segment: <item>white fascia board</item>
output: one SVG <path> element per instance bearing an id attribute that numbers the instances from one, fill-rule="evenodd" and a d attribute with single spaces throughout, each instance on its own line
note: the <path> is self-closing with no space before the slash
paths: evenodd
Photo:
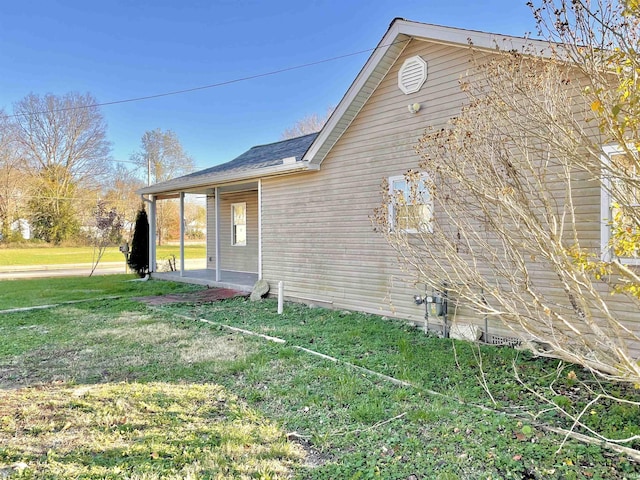
<path id="1" fill-rule="evenodd" d="M 144 195 L 149 194 L 167 194 L 178 193 L 182 191 L 201 187 L 216 186 L 228 183 L 280 175 L 309 171 L 314 171 L 319 170 L 319 166 L 300 161 L 295 164 L 281 164 L 268 167 L 245 170 L 238 172 L 231 172 L 191 178 L 187 178 L 180 182 L 176 182 L 170 185 L 163 186 L 162 184 L 154 185 L 139 189 L 136 193 Z"/>
<path id="2" fill-rule="evenodd" d="M 321 159 L 314 161 L 314 158 L 320 149 L 329 138 L 336 126 L 346 114 L 354 100 L 356 99 L 368 82 L 370 77 L 380 63 L 397 40 L 400 34 L 397 20 L 391 26 L 370 57 L 356 78 L 347 91 L 331 116 L 301 160 L 319 164 L 323 160 Z M 355 113 L 352 119 L 349 120 L 348 125 L 356 117 Z M 410 39 L 408 37 L 404 45 L 408 44 Z"/>
<path id="3" fill-rule="evenodd" d="M 401 33 L 417 39 L 462 46 L 472 46 L 479 49 L 497 51 L 517 50 L 521 52 L 525 49 L 535 47 L 537 55 L 544 56 L 550 54 L 550 43 L 546 41 L 484 32 L 473 30 L 468 30 L 436 25 L 419 23 L 402 20 L 397 20 Z"/>

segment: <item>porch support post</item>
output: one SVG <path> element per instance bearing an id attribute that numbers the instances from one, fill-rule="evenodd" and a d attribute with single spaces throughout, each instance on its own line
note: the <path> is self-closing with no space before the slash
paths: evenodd
<path id="1" fill-rule="evenodd" d="M 262 274 L 262 179 L 258 179 L 258 190 L 257 194 L 258 198 L 258 278 L 260 281 L 263 277 Z"/>
<path id="2" fill-rule="evenodd" d="M 150 195 L 149 212 L 148 218 L 149 220 L 149 273 L 155 272 L 156 268 L 156 201 L 157 201 L 154 195 Z"/>
<path id="3" fill-rule="evenodd" d="M 220 245 L 220 223 L 220 191 L 219 187 L 215 187 L 215 246 L 216 268 L 216 275 L 215 273 L 216 282 L 220 282 L 221 278 L 221 261 L 220 254 L 221 250 Z"/>
<path id="4" fill-rule="evenodd" d="M 180 191 L 180 254 L 180 276 L 184 277 L 185 265 L 184 243 L 185 231 L 185 226 L 184 205 L 185 193 Z"/>

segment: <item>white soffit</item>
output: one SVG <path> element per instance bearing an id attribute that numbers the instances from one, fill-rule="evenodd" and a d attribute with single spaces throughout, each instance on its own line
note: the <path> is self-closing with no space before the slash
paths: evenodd
<path id="1" fill-rule="evenodd" d="M 426 81 L 427 77 L 427 63 L 419 56 L 414 56 L 405 60 L 398 73 L 398 85 L 401 91 L 406 94 L 414 93 L 420 90 Z"/>

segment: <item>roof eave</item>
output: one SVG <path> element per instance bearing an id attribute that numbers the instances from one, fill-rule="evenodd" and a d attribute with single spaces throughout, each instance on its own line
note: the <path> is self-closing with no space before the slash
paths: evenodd
<path id="1" fill-rule="evenodd" d="M 319 165 L 328 151 L 338 140 L 350 124 L 385 75 L 380 75 L 380 79 L 376 80 L 372 76 L 388 56 L 393 60 L 398 59 L 411 37 L 407 37 L 405 42 L 399 38 L 401 34 L 399 20 L 395 20 L 392 24 L 347 91 L 333 113 L 303 157 L 303 161 L 307 161 Z M 389 69 L 394 61 L 389 62 Z"/>
<path id="2" fill-rule="evenodd" d="M 545 56 L 551 53 L 548 41 L 477 31 L 409 21 L 403 20 L 396 20 L 400 33 L 417 39 L 462 46 L 466 45 L 485 50 L 515 50 L 522 51 L 531 47 L 538 49 L 536 53 L 541 56 Z"/>
<path id="3" fill-rule="evenodd" d="M 171 185 L 163 185 L 162 183 L 141 188 L 135 192 L 140 195 L 169 195 L 204 187 L 213 187 L 246 180 L 254 180 L 260 178 L 319 170 L 319 165 L 315 165 L 305 161 L 300 161 L 293 164 L 283 164 L 249 170 L 238 172 L 221 173 L 204 177 L 186 178 L 180 182 L 176 182 Z"/>

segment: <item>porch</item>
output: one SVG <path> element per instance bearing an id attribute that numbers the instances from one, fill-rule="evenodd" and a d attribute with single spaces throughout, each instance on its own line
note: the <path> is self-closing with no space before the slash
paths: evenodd
<path id="1" fill-rule="evenodd" d="M 216 269 L 196 269 L 194 270 L 185 270 L 181 273 L 180 271 L 164 272 L 154 272 L 150 275 L 154 278 L 178 282 L 202 285 L 210 287 L 231 289 L 249 293 L 251 292 L 255 283 L 258 279 L 258 273 L 241 272 L 226 270 L 220 270 L 220 281 L 216 281 Z"/>
<path id="2" fill-rule="evenodd" d="M 260 180 L 224 186 L 205 186 L 178 192 L 159 195 L 152 195 L 147 199 L 149 210 L 149 263 L 152 277 L 180 282 L 235 289 L 240 291 L 251 292 L 255 283 L 261 276 Z M 179 199 L 180 252 L 172 272 L 158 272 L 156 246 L 157 240 L 157 201 Z M 206 197 L 206 234 L 207 256 L 204 260 L 184 260 L 185 229 L 185 197 L 188 193 Z M 187 263 L 193 266 L 189 270 Z"/>

